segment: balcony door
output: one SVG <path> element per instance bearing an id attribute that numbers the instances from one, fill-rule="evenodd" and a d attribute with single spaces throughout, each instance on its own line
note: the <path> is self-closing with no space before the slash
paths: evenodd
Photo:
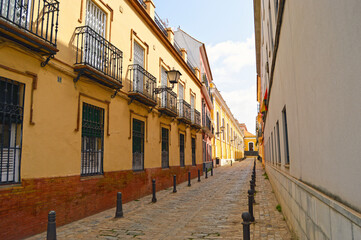
<path id="1" fill-rule="evenodd" d="M 185 143 L 184 134 L 180 134 L 179 136 L 179 140 L 180 154 L 180 166 L 183 167 L 185 166 Z"/>
<path id="2" fill-rule="evenodd" d="M 133 119 L 133 170 L 137 171 L 145 169 L 144 168 L 144 122 L 136 119 Z"/>
<path id="3" fill-rule="evenodd" d="M 165 128 L 162 128 L 162 139 L 161 152 L 162 168 L 169 168 L 169 130 Z"/>
<path id="4" fill-rule="evenodd" d="M 140 70 L 140 68 L 135 68 L 137 69 L 133 74 L 133 89 L 136 93 L 137 92 L 143 93 L 144 85 L 144 76 Z M 138 65 L 142 68 L 144 69 L 144 48 L 134 41 L 134 57 L 133 55 L 134 60 L 134 64 Z"/>
<path id="5" fill-rule="evenodd" d="M 29 22 L 31 7 L 31 0 L 2 0 L 0 4 L 1 9 L 0 13 L 1 17 L 5 18 L 11 22 L 15 24 L 24 28 L 29 29 Z"/>
<path id="6" fill-rule="evenodd" d="M 182 84 L 178 84 L 179 90 L 179 101 L 180 99 L 179 106 L 179 113 L 180 117 L 184 117 L 184 106 L 182 101 L 184 97 L 183 95 L 184 89 L 183 85 Z"/>
<path id="7" fill-rule="evenodd" d="M 161 71 L 161 86 L 165 88 L 166 86 L 167 88 L 167 75 L 166 71 L 162 66 Z M 161 94 L 161 103 L 162 107 L 168 107 L 167 91 L 163 91 Z"/>
<path id="8" fill-rule="evenodd" d="M 195 120 L 195 114 L 194 109 L 195 105 L 194 107 L 195 103 L 195 98 L 192 94 L 191 97 L 191 119 L 193 123 Z"/>
<path id="9" fill-rule="evenodd" d="M 85 43 L 84 45 L 85 47 L 83 56 L 84 56 L 85 63 L 89 64 L 93 67 L 102 71 L 104 71 L 106 66 L 105 64 L 106 54 L 104 45 L 104 41 L 106 30 L 106 13 L 101 10 L 93 1 L 87 0 L 86 15 L 85 24 L 94 31 L 89 30 L 88 34 L 86 34 L 84 39 Z"/>

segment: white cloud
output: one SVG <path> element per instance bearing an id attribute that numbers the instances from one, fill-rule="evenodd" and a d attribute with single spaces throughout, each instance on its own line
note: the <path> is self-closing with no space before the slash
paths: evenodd
<path id="1" fill-rule="evenodd" d="M 245 42 L 237 41 L 227 41 L 212 45 L 207 45 L 207 54 L 208 54 L 212 70 L 213 80 L 234 115 L 240 123 L 242 122 L 246 123 L 247 127 L 250 132 L 255 132 L 255 120 L 257 112 L 256 90 L 255 43 L 254 34 L 249 38 L 247 38 Z"/>
<path id="2" fill-rule="evenodd" d="M 249 132 L 255 133 L 255 124 L 257 112 L 256 88 L 255 83 L 254 85 L 249 88 L 235 90 L 227 92 L 220 92 L 223 98 L 226 102 L 228 106 L 231 110 L 234 116 L 240 123 L 245 122 Z"/>

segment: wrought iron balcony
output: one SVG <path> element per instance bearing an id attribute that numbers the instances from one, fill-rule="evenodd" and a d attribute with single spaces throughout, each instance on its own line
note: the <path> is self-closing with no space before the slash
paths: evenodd
<path id="1" fill-rule="evenodd" d="M 187 124 L 191 124 L 192 123 L 191 114 L 191 105 L 184 100 L 183 99 L 179 99 L 178 102 L 178 120 L 183 122 Z"/>
<path id="2" fill-rule="evenodd" d="M 180 56 L 182 56 L 182 53 L 180 49 L 181 48 L 175 40 L 174 41 L 174 46 Z"/>
<path id="3" fill-rule="evenodd" d="M 154 90 L 155 88 L 156 78 L 151 74 L 144 69 L 144 68 L 137 64 L 132 64 L 134 65 L 129 65 L 128 71 L 129 69 L 130 87 L 129 94 L 128 94 L 131 99 L 131 101 L 136 100 L 144 104 L 152 107 L 156 105 L 157 104 L 156 97 Z"/>
<path id="4" fill-rule="evenodd" d="M 55 0 L 0 0 L 0 35 L 6 38 L 10 39 L 23 45 L 34 51 L 40 52 L 41 54 L 48 55 L 53 55 L 59 50 L 56 48 L 57 40 L 58 24 L 59 6 L 59 2 Z"/>
<path id="5" fill-rule="evenodd" d="M 192 68 L 191 69 L 194 74 L 196 74 L 195 69 L 193 68 L 195 68 L 189 60 L 187 60 L 187 65 L 190 67 L 188 68 Z"/>
<path id="6" fill-rule="evenodd" d="M 162 113 L 164 113 L 172 117 L 178 116 L 177 115 L 177 94 L 174 92 L 169 88 L 165 86 L 162 86 L 158 89 L 160 90 L 159 107 L 159 111 Z"/>
<path id="7" fill-rule="evenodd" d="M 138 0 L 138 2 L 142 5 L 144 9 L 147 9 L 147 5 L 145 4 L 144 0 Z"/>
<path id="8" fill-rule="evenodd" d="M 199 129 L 203 126 L 201 126 L 201 121 L 200 112 L 198 110 L 194 109 L 192 109 L 191 112 L 192 126 L 198 129 Z"/>
<path id="9" fill-rule="evenodd" d="M 101 84 L 114 89 L 118 89 L 122 88 L 122 81 L 121 77 L 122 73 L 122 61 L 123 55 L 122 51 L 117 48 L 87 25 L 81 27 L 77 27 L 75 31 L 76 41 L 76 58 L 75 69 L 79 74 L 75 81 L 77 81 L 82 74 L 93 79 Z"/>

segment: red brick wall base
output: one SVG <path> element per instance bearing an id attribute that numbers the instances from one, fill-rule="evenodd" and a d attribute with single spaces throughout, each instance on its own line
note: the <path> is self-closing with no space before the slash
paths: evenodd
<path id="1" fill-rule="evenodd" d="M 45 231 L 47 227 L 47 216 L 49 211 L 56 210 L 56 224 L 59 226 L 72 222 L 108 209 L 114 207 L 116 203 L 116 192 L 122 192 L 124 203 L 146 196 L 152 192 L 152 179 L 156 179 L 156 190 L 158 191 L 173 186 L 173 175 L 177 174 L 177 183 L 187 181 L 187 173 L 191 170 L 191 177 L 196 178 L 198 169 L 202 169 L 202 164 L 197 166 L 173 167 L 167 169 L 155 168 L 146 170 L 141 172 L 133 172 L 132 170 L 115 172 L 107 172 L 102 176 L 82 178 L 79 176 L 33 179 L 24 179 L 21 186 L 12 187 L 0 189 L 0 239 L 20 239 Z"/>

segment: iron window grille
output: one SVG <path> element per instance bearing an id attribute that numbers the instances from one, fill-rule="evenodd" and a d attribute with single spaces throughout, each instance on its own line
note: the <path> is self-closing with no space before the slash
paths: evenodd
<path id="1" fill-rule="evenodd" d="M 20 168 L 22 144 L 22 138 L 24 95 L 25 85 L 21 83 L 8 79 L 0 77 L 0 184 L 7 184 L 20 182 Z"/>
<path id="2" fill-rule="evenodd" d="M 156 79 L 153 75 L 146 71 L 144 68 L 137 64 L 132 64 L 134 65 L 129 65 L 130 77 L 131 84 L 130 85 L 130 92 L 138 93 L 144 96 L 153 101 L 156 101 L 156 96 L 154 91 L 155 87 Z"/>
<path id="3" fill-rule="evenodd" d="M 122 63 L 123 55 L 122 51 L 113 45 L 89 26 L 83 26 L 81 27 L 77 27 L 75 31 L 76 41 L 76 61 L 75 65 L 87 65 L 95 69 L 121 83 L 122 67 Z"/>
<path id="4" fill-rule="evenodd" d="M 191 105 L 184 100 L 183 99 L 179 99 L 178 102 L 178 114 L 180 118 L 184 118 L 189 120 L 190 122 L 191 120 Z"/>
<path id="5" fill-rule="evenodd" d="M 196 166 L 196 143 L 195 138 L 192 138 L 192 165 L 195 166 Z"/>
<path id="6" fill-rule="evenodd" d="M 169 130 L 165 128 L 162 128 L 162 146 L 161 152 L 162 168 L 169 168 Z"/>
<path id="7" fill-rule="evenodd" d="M 135 171 L 139 171 L 144 170 L 144 122 L 136 119 L 133 119 L 133 166 L 133 170 Z"/>
<path id="8" fill-rule="evenodd" d="M 103 174 L 103 159 L 104 145 L 104 109 L 85 103 L 83 103 L 82 128 L 82 137 L 81 160 L 81 176 L 87 176 Z"/>
<path id="9" fill-rule="evenodd" d="M 0 17 L 10 22 L 20 28 L 25 30 L 38 37 L 50 44 L 56 47 L 57 41 L 58 24 L 59 6 L 59 2 L 55 0 L 0 0 Z"/>
<path id="10" fill-rule="evenodd" d="M 160 100 L 160 108 L 164 108 L 168 109 L 176 114 L 177 112 L 177 94 L 170 89 L 169 87 L 165 86 L 160 86 L 159 89 L 161 95 Z"/>
<path id="11" fill-rule="evenodd" d="M 180 150 L 180 166 L 183 167 L 185 166 L 185 157 L 184 153 L 185 151 L 184 138 L 184 134 L 180 134 L 179 138 L 180 144 L 179 142 Z"/>

